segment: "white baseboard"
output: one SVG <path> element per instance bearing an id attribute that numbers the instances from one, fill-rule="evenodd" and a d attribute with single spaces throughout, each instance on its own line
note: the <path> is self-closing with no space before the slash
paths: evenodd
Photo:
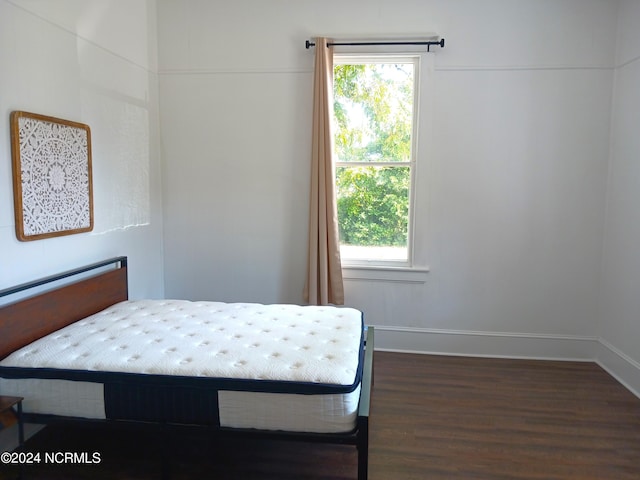
<path id="1" fill-rule="evenodd" d="M 640 398 L 640 364 L 601 338 L 599 341 L 595 362 L 599 365 L 635 395 Z"/>
<path id="2" fill-rule="evenodd" d="M 499 332 L 482 332 L 398 327 L 375 326 L 376 334 L 376 349 L 393 351 L 451 355 L 491 357 L 522 358 L 556 360 L 594 361 L 598 339 L 594 337 L 564 336 Z"/>
<path id="3" fill-rule="evenodd" d="M 601 338 L 582 336 L 568 336 L 498 332 L 482 332 L 382 326 L 375 326 L 376 334 L 376 350 L 429 354 L 485 357 L 596 362 L 599 365 L 635 395 L 640 398 L 640 364 L 623 353 Z"/>

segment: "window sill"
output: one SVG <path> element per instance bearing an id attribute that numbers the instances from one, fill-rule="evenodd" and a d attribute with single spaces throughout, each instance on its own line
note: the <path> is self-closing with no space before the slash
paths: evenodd
<path id="1" fill-rule="evenodd" d="M 343 279 L 348 280 L 373 281 L 392 282 L 419 284 L 427 282 L 429 268 L 402 267 L 365 266 L 351 265 L 343 265 L 342 271 L 343 273 Z"/>

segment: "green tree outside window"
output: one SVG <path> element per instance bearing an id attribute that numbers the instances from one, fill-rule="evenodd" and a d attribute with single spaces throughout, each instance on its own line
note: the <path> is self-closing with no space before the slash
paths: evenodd
<path id="1" fill-rule="evenodd" d="M 334 94 L 336 177 L 338 212 L 341 244 L 354 246 L 407 247 L 409 227 L 409 205 L 410 197 L 414 86 L 414 63 L 337 63 L 334 68 Z"/>

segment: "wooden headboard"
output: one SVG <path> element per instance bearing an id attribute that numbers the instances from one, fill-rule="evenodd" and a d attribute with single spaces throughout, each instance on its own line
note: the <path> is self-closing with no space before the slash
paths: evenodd
<path id="1" fill-rule="evenodd" d="M 93 270 L 104 269 L 101 273 L 35 295 L 0 307 L 0 359 L 33 341 L 72 323 L 102 310 L 113 304 L 128 299 L 127 266 L 127 257 L 116 257 L 110 259 L 23 284 L 0 291 L 0 297 L 14 294 L 85 273 Z M 115 267 L 104 270 L 111 265 Z"/>

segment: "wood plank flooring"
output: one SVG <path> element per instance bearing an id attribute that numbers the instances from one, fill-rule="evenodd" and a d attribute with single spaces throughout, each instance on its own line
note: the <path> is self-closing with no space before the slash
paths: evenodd
<path id="1" fill-rule="evenodd" d="M 594 363 L 451 357 L 376 352 L 374 396 L 372 403 L 370 461 L 370 480 L 409 479 L 512 479 L 605 480 L 640 479 L 640 400 Z"/>
<path id="2" fill-rule="evenodd" d="M 452 357 L 376 352 L 374 383 L 370 422 L 369 480 L 531 480 L 640 480 L 640 400 L 594 363 L 556 362 Z M 71 428 L 59 425 L 47 427 L 27 443 L 27 451 L 100 452 L 102 461 L 99 465 L 64 465 L 38 464 L 25 469 L 25 480 L 113 479 L 152 480 L 162 478 L 162 466 L 168 467 L 171 480 L 189 480 L 195 478 L 259 480 L 356 480 L 357 456 L 354 446 L 297 443 L 238 437 L 214 439 L 205 432 L 159 434 L 112 427 L 87 426 Z M 18 469 L 0 465 L 0 479 L 14 479 Z"/>

